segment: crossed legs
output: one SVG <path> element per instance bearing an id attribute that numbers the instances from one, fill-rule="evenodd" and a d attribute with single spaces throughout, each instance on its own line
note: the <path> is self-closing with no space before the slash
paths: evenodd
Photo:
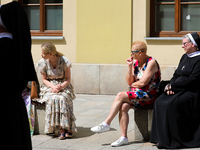
<path id="1" fill-rule="evenodd" d="M 129 120 L 128 110 L 132 108 L 132 106 L 127 93 L 125 92 L 121 92 L 119 93 L 118 93 L 112 105 L 110 112 L 108 116 L 103 123 L 95 127 L 94 127 L 90 129 L 94 132 L 101 132 L 108 131 L 110 129 L 110 125 L 115 116 L 119 113 L 119 121 L 121 132 L 121 136 L 128 138 L 127 137 L 127 131 Z M 106 125 L 102 124 L 105 123 L 106 123 Z"/>
<path id="2" fill-rule="evenodd" d="M 117 114 L 121 109 L 122 108 L 122 104 L 125 103 L 131 104 L 131 102 L 129 100 L 128 96 L 126 92 L 122 92 L 118 93 L 112 105 L 110 112 L 108 116 L 104 122 L 108 124 L 109 125 L 110 125 L 112 121 Z"/>
<path id="3" fill-rule="evenodd" d="M 111 142 L 111 146 L 119 146 L 128 144 L 127 133 L 127 131 L 129 120 L 128 110 L 132 108 L 132 106 L 127 93 L 125 92 L 121 92 L 119 93 L 118 93 L 113 103 L 109 114 L 105 121 L 101 124 L 92 128 L 91 127 L 91 131 L 98 133 L 108 131 L 110 130 L 110 125 L 115 116 L 119 113 L 119 121 L 121 132 L 121 137 L 116 141 L 112 143 Z"/>

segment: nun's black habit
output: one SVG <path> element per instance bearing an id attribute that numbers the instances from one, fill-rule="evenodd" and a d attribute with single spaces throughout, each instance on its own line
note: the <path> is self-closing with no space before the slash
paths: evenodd
<path id="1" fill-rule="evenodd" d="M 183 55 L 181 59 L 177 69 L 174 74 L 170 82 L 171 84 L 171 89 L 176 93 L 173 95 L 168 95 L 164 93 L 155 101 L 154 108 L 153 120 L 151 133 L 151 137 L 150 141 L 157 144 L 161 145 L 165 148 L 171 149 L 178 148 L 189 148 L 200 147 L 200 57 L 199 53 L 190 58 L 187 54 Z"/>
<path id="2" fill-rule="evenodd" d="M 27 17 L 22 7 L 18 2 L 15 1 L 1 6 L 0 11 L 1 19 L 4 25 L 11 33 L 13 38 L 4 37 L 0 37 L 0 41 L 1 57 L 0 61 L 1 63 L 1 100 L 1 126 L 2 144 L 7 143 L 5 148 L 11 150 L 15 149 L 24 150 L 30 150 L 32 149 L 28 119 L 26 110 L 24 102 L 21 95 L 22 91 L 26 86 L 28 81 L 36 81 L 36 75 L 33 63 L 31 52 L 31 41 L 30 30 Z"/>

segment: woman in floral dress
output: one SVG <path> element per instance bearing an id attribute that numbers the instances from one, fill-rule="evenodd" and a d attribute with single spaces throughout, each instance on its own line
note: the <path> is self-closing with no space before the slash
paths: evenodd
<path id="1" fill-rule="evenodd" d="M 97 133 L 105 132 L 110 130 L 110 126 L 112 121 L 119 111 L 119 121 L 121 132 L 121 137 L 116 141 L 112 143 L 111 142 L 111 146 L 120 146 L 130 143 L 128 142 L 127 131 L 128 127 L 129 119 L 128 111 L 133 108 L 136 109 L 143 107 L 145 105 L 153 104 L 157 96 L 157 93 L 160 81 L 160 77 L 161 75 L 159 65 L 155 59 L 147 55 L 147 47 L 145 43 L 141 41 L 137 41 L 132 44 L 131 58 L 130 56 L 126 61 L 128 65 L 128 70 L 126 75 L 126 79 L 127 83 L 131 88 L 131 90 L 127 92 L 122 92 L 118 93 L 113 103 L 111 108 L 110 113 L 106 119 L 100 124 L 90 129 L 94 132 Z"/>
<path id="2" fill-rule="evenodd" d="M 60 131 L 59 139 L 65 139 L 65 137 L 72 137 L 72 132 L 76 132 L 76 128 L 75 121 L 76 119 L 73 112 L 73 104 L 72 100 L 75 99 L 73 88 L 70 82 L 71 80 L 71 73 L 70 71 L 71 63 L 67 57 L 66 57 L 61 53 L 57 51 L 55 46 L 52 42 L 49 42 L 45 43 L 41 46 L 42 50 L 42 54 L 40 55 L 44 58 L 38 62 L 39 71 L 40 71 L 42 77 L 43 83 L 40 90 L 40 100 L 37 101 L 41 103 L 46 102 L 46 106 L 45 129 L 44 133 L 52 133 L 57 130 L 58 127 Z"/>

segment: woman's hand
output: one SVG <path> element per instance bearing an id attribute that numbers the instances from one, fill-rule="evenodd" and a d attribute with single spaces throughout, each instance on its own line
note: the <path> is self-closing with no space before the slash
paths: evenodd
<path id="1" fill-rule="evenodd" d="M 59 91 L 63 89 L 62 85 L 61 84 L 57 84 L 56 87 Z"/>
<path id="2" fill-rule="evenodd" d="M 167 84 L 165 87 L 164 92 L 167 92 L 168 88 L 169 90 L 169 85 L 171 84 Z"/>
<path id="3" fill-rule="evenodd" d="M 172 91 L 171 86 L 171 84 L 167 84 L 165 87 L 164 93 L 165 92 L 169 95 L 171 95 L 176 94 Z"/>
<path id="4" fill-rule="evenodd" d="M 132 67 L 133 63 L 133 56 L 129 57 L 126 61 L 126 63 L 130 66 L 131 65 Z"/>
<path id="5" fill-rule="evenodd" d="M 51 92 L 53 93 L 57 93 L 64 88 L 60 85 L 62 84 L 58 84 L 52 88 Z"/>

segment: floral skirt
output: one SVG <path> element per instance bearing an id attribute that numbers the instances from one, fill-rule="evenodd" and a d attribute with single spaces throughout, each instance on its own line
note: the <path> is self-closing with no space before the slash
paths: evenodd
<path id="1" fill-rule="evenodd" d="M 52 133 L 56 130 L 56 126 L 63 126 L 61 127 L 72 132 L 76 132 L 76 128 L 75 121 L 76 119 L 73 112 L 73 104 L 72 100 L 69 99 L 62 95 L 53 95 L 51 96 L 50 96 L 48 101 L 46 103 L 46 109 L 45 126 L 45 133 Z"/>
<path id="2" fill-rule="evenodd" d="M 40 99 L 38 100 L 37 101 L 41 103 L 46 102 L 46 107 L 45 126 L 45 133 L 52 133 L 57 130 L 57 129 L 60 125 L 62 128 L 72 132 L 77 132 L 75 121 L 76 120 L 75 116 L 73 112 L 73 99 L 75 99 L 75 97 L 72 85 L 70 83 L 68 86 L 58 93 L 53 93 L 51 92 L 51 88 L 47 87 L 43 84 L 41 87 L 40 92 Z M 63 82 L 61 81 L 51 80 L 50 82 L 54 84 L 55 85 L 60 84 Z"/>
<path id="3" fill-rule="evenodd" d="M 145 105 L 148 105 L 154 103 L 154 102 L 156 98 L 157 94 L 156 90 L 153 90 L 149 92 L 147 92 L 141 89 L 136 88 L 132 88 L 130 89 L 132 90 L 127 92 L 129 99 L 133 104 L 134 108 L 139 108 Z"/>

